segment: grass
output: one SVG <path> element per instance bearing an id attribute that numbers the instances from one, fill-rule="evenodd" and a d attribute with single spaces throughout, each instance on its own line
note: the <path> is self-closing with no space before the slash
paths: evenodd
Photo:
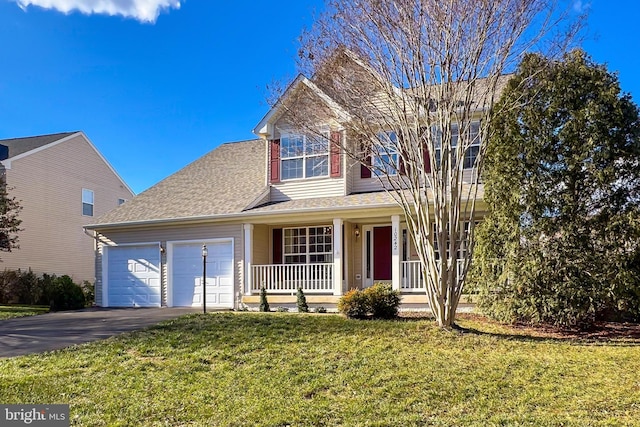
<path id="1" fill-rule="evenodd" d="M 467 333 L 448 332 L 437 329 L 430 320 L 411 319 L 403 321 L 354 321 L 335 315 L 218 313 L 189 315 L 149 329 L 46 354 L 0 360 L 0 403 L 70 403 L 72 425 L 93 426 L 420 426 L 512 425 L 617 426 L 640 425 L 640 344 L 634 340 L 594 341 L 533 336 L 526 332 L 471 318 L 460 321 Z"/>
<path id="2" fill-rule="evenodd" d="M 45 306 L 33 306 L 11 305 L 0 305 L 0 320 L 18 317 L 30 316 L 49 312 L 49 307 Z"/>

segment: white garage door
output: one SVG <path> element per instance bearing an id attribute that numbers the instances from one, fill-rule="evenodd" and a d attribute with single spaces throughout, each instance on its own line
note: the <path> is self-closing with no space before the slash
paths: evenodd
<path id="1" fill-rule="evenodd" d="M 106 248 L 107 272 L 104 283 L 106 284 L 106 306 L 115 307 L 159 307 L 161 302 L 160 255 L 159 245 L 150 245 L 118 246 Z"/>
<path id="2" fill-rule="evenodd" d="M 172 301 L 172 306 L 183 306 L 202 307 L 202 276 L 203 272 L 202 243 L 172 243 L 172 249 L 170 270 Z M 233 308 L 234 297 L 233 274 L 233 250 L 231 241 L 224 241 L 220 242 L 206 242 L 208 251 L 207 264 L 206 295 L 207 307 L 218 308 Z"/>

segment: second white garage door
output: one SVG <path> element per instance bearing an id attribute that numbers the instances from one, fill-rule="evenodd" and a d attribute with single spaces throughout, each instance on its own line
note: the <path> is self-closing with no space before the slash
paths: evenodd
<path id="1" fill-rule="evenodd" d="M 202 242 L 173 242 L 171 246 L 171 259 L 169 267 L 170 287 L 169 291 L 171 295 L 170 304 L 174 306 L 181 306 L 202 307 L 202 275 L 203 271 Z M 231 240 L 205 242 L 208 250 L 207 264 L 206 297 L 207 307 L 216 308 L 233 308 L 234 298 L 233 273 L 233 245 Z"/>

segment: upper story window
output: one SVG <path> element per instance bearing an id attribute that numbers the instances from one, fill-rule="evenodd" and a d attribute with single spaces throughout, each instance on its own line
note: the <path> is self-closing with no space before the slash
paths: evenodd
<path id="1" fill-rule="evenodd" d="M 373 173 L 377 176 L 397 176 L 399 163 L 397 145 L 397 134 L 393 131 L 389 132 L 382 132 L 378 134 L 379 144 L 373 149 L 372 158 Z"/>
<path id="2" fill-rule="evenodd" d="M 117 203 L 118 205 L 119 206 L 125 203 L 126 201 L 126 199 L 120 198 L 119 198 Z"/>
<path id="3" fill-rule="evenodd" d="M 473 121 L 467 129 L 466 129 L 469 133 L 468 137 L 471 142 L 469 147 L 466 152 L 463 161 L 463 169 L 469 169 L 473 168 L 479 152 L 481 142 L 480 135 L 480 121 Z M 457 146 L 460 135 L 460 129 L 459 124 L 455 123 L 451 125 L 451 158 L 455 158 L 456 154 Z M 433 132 L 437 132 L 436 139 L 436 161 L 439 166 L 441 157 L 441 149 L 440 145 L 441 137 L 441 133 L 438 129 Z"/>
<path id="4" fill-rule="evenodd" d="M 322 177 L 329 176 L 329 129 L 313 135 L 289 134 L 282 135 L 280 145 L 281 171 L 281 179 L 285 180 L 305 178 Z"/>
<path id="5" fill-rule="evenodd" d="M 86 189 L 82 189 L 82 212 L 83 216 L 93 216 L 94 212 L 94 191 Z"/>

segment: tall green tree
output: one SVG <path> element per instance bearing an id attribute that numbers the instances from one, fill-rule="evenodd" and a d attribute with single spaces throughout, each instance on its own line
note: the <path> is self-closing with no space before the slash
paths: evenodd
<path id="1" fill-rule="evenodd" d="M 550 323 L 565 326 L 588 326 L 600 318 L 640 318 L 640 198 L 640 126 L 638 109 L 629 95 L 621 92 L 617 76 L 594 62 L 583 51 L 573 51 L 557 62 L 538 55 L 530 55 L 525 58 L 503 94 L 491 124 L 494 131 L 487 148 L 484 173 L 486 201 L 490 212 L 477 230 L 475 283 L 481 295 L 479 305 L 483 311 L 501 320 Z M 500 105 L 516 106 L 507 109 Z"/>
<path id="2" fill-rule="evenodd" d="M 10 196 L 6 184 L 5 178 L 3 176 L 0 180 L 0 251 L 10 252 L 13 249 L 19 248 L 18 241 L 18 232 L 21 231 L 19 227 L 22 221 L 17 217 L 22 208 L 19 203 L 14 197 Z"/>

